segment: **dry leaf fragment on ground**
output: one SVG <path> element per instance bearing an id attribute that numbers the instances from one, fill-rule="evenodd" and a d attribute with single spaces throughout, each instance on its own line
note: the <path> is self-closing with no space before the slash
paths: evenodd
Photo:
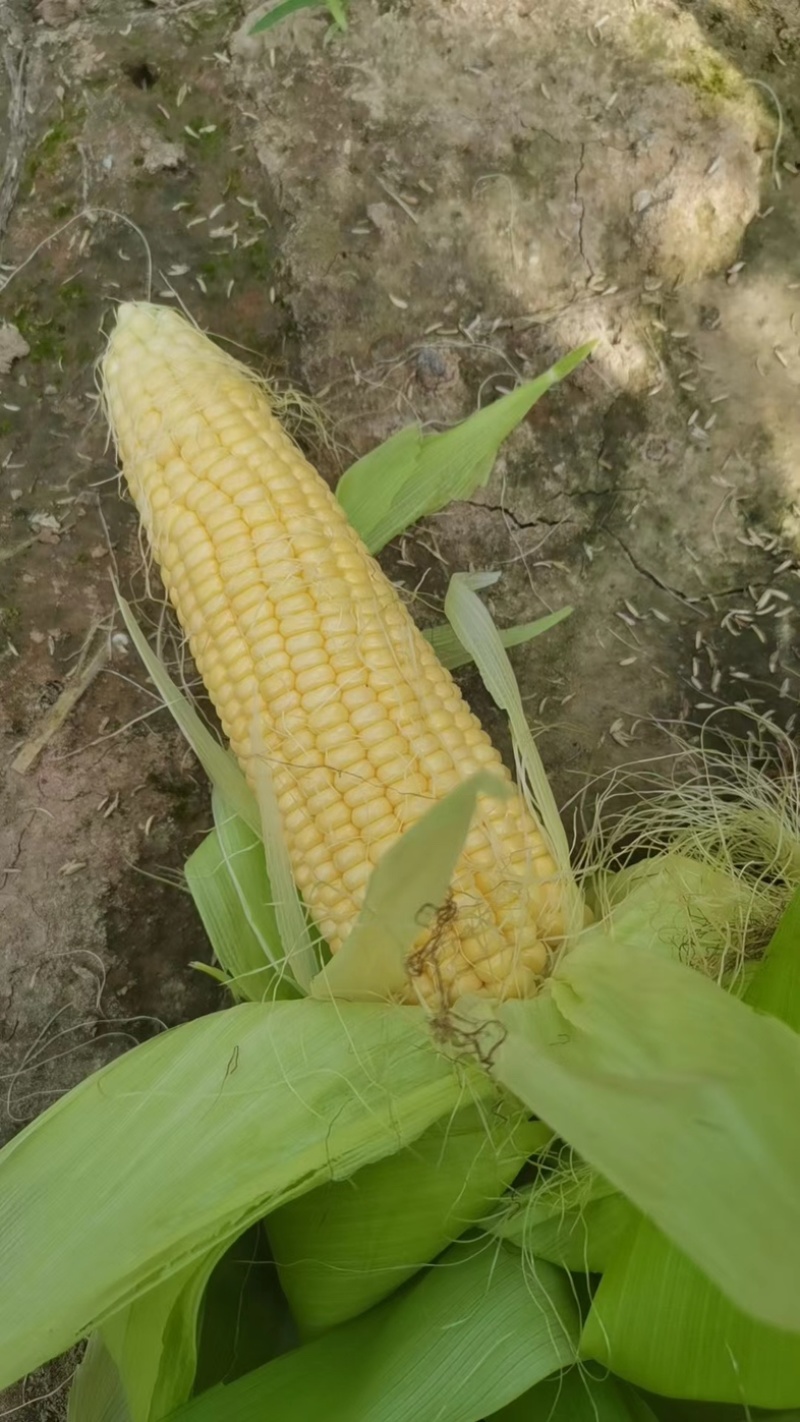
<path id="1" fill-rule="evenodd" d="M 9 373 L 14 362 L 29 355 L 30 347 L 16 326 L 11 323 L 3 321 L 0 325 L 0 375 L 4 375 Z"/>

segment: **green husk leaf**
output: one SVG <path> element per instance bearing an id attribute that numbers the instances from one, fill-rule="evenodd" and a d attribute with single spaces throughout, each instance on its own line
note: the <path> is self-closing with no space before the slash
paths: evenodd
<path id="1" fill-rule="evenodd" d="M 312 937 L 308 919 L 294 880 L 287 842 L 284 835 L 281 814 L 260 726 L 254 717 L 253 743 L 259 752 L 255 768 L 256 795 L 261 818 L 261 833 L 264 849 L 267 874 L 272 888 L 273 902 L 279 937 L 291 976 L 304 992 L 308 992 L 320 965 Z"/>
<path id="2" fill-rule="evenodd" d="M 800 1334 L 775 1329 L 754 1320 L 735 1306 L 647 1220 L 640 1219 L 623 1247 L 608 1265 L 588 1316 L 581 1341 L 582 1355 L 596 1360 L 628 1380 L 654 1393 L 703 1401 L 746 1403 L 752 1407 L 777 1408 L 800 1405 Z"/>
<path id="3" fill-rule="evenodd" d="M 340 479 L 336 494 L 349 519 L 370 551 L 375 553 L 424 516 L 436 512 L 454 500 L 468 498 L 475 489 L 487 483 L 500 445 L 540 398 L 556 383 L 566 377 L 592 353 L 594 342 L 568 354 L 540 377 L 524 384 L 444 433 L 425 435 L 418 425 L 405 428 L 351 466 Z"/>
<path id="4" fill-rule="evenodd" d="M 215 953 L 225 971 L 224 980 L 236 999 L 254 1001 L 297 996 L 299 991 L 286 970 L 262 842 L 226 804 L 223 797 L 215 790 L 212 795 L 215 826 L 186 862 L 184 871 L 187 883 Z"/>
<path id="5" fill-rule="evenodd" d="M 577 1312 L 567 1275 L 543 1263 L 527 1276 L 517 1251 L 508 1245 L 454 1245 L 427 1271 L 382 1305 L 227 1387 L 211 1390 L 175 1414 L 175 1422 L 263 1422 L 264 1417 L 302 1422 L 403 1422 L 435 1418 L 437 1422 L 477 1422 L 574 1358 Z"/>
<path id="6" fill-rule="evenodd" d="M 298 1345 L 297 1333 L 272 1260 L 263 1226 L 259 1223 L 234 1242 L 215 1267 L 204 1295 L 198 1345 L 198 1359 L 193 1392 L 199 1394 L 222 1382 L 231 1382 Z"/>
<path id="7" fill-rule="evenodd" d="M 210 1275 L 225 1246 L 218 1245 L 207 1254 L 172 1276 L 102 1323 L 99 1332 L 106 1349 L 116 1365 L 132 1422 L 155 1422 L 191 1396 L 197 1360 L 197 1327 L 204 1291 Z"/>
<path id="8" fill-rule="evenodd" d="M 520 787 L 531 811 L 550 847 L 562 885 L 570 931 L 575 933 L 583 920 L 583 913 L 571 866 L 569 845 L 557 806 L 537 747 L 530 730 L 514 672 L 491 615 L 474 590 L 487 587 L 498 579 L 498 573 L 478 574 L 456 574 L 451 578 L 445 601 L 445 612 L 458 639 L 474 659 L 486 688 L 498 706 L 507 713 L 513 735 Z"/>
<path id="9" fill-rule="evenodd" d="M 463 647 L 449 622 L 441 625 L 423 630 L 423 634 L 432 647 L 442 665 L 451 670 L 470 664 L 473 660 L 472 655 Z M 502 645 L 508 649 L 525 643 L 548 631 L 571 615 L 573 609 L 569 606 L 535 620 L 506 629 L 498 629 Z"/>
<path id="10" fill-rule="evenodd" d="M 311 988 L 313 997 L 364 1000 L 387 998 L 404 993 L 408 983 L 407 958 L 414 943 L 445 901 L 479 795 L 503 798 L 510 794 L 507 784 L 485 771 L 472 776 L 434 806 L 390 847 L 372 872 L 357 923 L 343 946 L 314 980 Z"/>
<path id="11" fill-rule="evenodd" d="M 800 1191 L 800 1135 L 796 1106 L 800 1090 L 800 1039 L 778 1020 L 758 1014 L 693 970 L 617 942 L 593 940 L 562 957 L 545 993 L 532 1001 L 501 1003 L 493 1016 L 505 1033 L 492 1053 L 492 1074 L 657 1224 L 736 1305 L 774 1327 L 800 1331 Z"/>
<path id="12" fill-rule="evenodd" d="M 772 1408 L 800 1405 L 800 1334 L 768 1327 L 737 1308 L 650 1222 L 641 1218 L 629 1232 L 624 1248 L 609 1263 L 582 1335 L 582 1351 L 610 1368 L 653 1392 L 671 1396 Z M 800 892 L 794 895 L 746 992 L 745 1002 L 777 1017 L 798 1031 L 800 1007 Z M 699 884 L 701 907 L 707 902 Z"/>
<path id="13" fill-rule="evenodd" d="M 800 889 L 797 889 L 784 913 L 773 937 L 745 993 L 745 1001 L 757 1011 L 770 1014 L 784 1022 L 796 1032 L 800 1033 Z"/>
<path id="14" fill-rule="evenodd" d="M 656 1422 L 656 1416 L 642 1397 L 624 1383 L 613 1377 L 596 1378 L 586 1371 L 572 1368 L 558 1376 L 547 1379 L 492 1416 L 491 1422 Z"/>
<path id="15" fill-rule="evenodd" d="M 128 633 L 149 675 L 167 708 L 200 762 L 213 785 L 219 790 L 233 809 L 256 834 L 262 833 L 258 806 L 232 754 L 221 746 L 204 724 L 190 701 L 177 687 L 169 676 L 163 663 L 150 647 L 136 621 L 131 608 L 117 591 L 117 599 Z"/>
<path id="16" fill-rule="evenodd" d="M 560 1200 L 554 1192 L 535 1185 L 514 1195 L 506 1206 L 485 1221 L 485 1227 L 496 1236 L 513 1242 L 530 1258 L 540 1258 L 576 1273 L 602 1272 L 615 1256 L 637 1217 L 636 1212 L 629 1202 L 607 1182 L 595 1176 L 588 1189 L 573 1192 L 565 1188 Z"/>
<path id="17" fill-rule="evenodd" d="M 388 1295 L 464 1233 L 497 1200 L 531 1154 L 551 1135 L 547 1128 L 528 1121 L 511 1102 L 500 1100 L 487 1110 L 470 1105 L 431 1126 L 411 1147 L 364 1169 L 348 1181 L 325 1185 L 273 1213 L 266 1224 L 285 1292 L 303 1336 L 309 1338 L 364 1311 Z"/>
<path id="18" fill-rule="evenodd" d="M 132 1422 L 119 1372 L 99 1333 L 95 1333 L 90 1338 L 84 1355 L 76 1370 L 68 1396 L 67 1422 Z"/>
<path id="19" fill-rule="evenodd" d="M 89 1078 L 22 1131 L 0 1154 L 0 1388 L 92 1333 L 98 1324 L 242 1231 L 285 1201 L 332 1178 L 343 1179 L 370 1162 L 395 1152 L 457 1106 L 465 1089 L 480 1093 L 490 1087 L 480 1072 L 458 1072 L 430 1047 L 426 1018 L 418 1009 L 300 1001 L 240 1005 L 182 1026 L 145 1043 Z"/>

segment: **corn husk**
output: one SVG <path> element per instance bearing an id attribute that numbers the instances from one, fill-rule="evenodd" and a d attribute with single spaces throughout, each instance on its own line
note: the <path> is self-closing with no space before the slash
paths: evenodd
<path id="1" fill-rule="evenodd" d="M 800 1333 L 770 1327 L 736 1306 L 649 1221 L 641 1219 L 629 1228 L 623 1245 L 609 1262 L 581 1338 L 583 1353 L 657 1394 L 736 1404 L 744 1398 L 752 1406 L 775 1408 L 800 1406 Z M 746 993 L 747 1001 L 784 1021 L 796 1031 L 800 1022 L 800 977 L 798 971 L 800 932 L 800 892 L 789 905 Z"/>
<path id="2" fill-rule="evenodd" d="M 353 1003 L 345 1016 L 336 1005 L 303 1001 L 240 1005 L 165 1033 L 96 1073 L 21 1132 L 0 1155 L 0 1388 L 90 1334 L 103 1321 L 221 1246 L 285 1201 L 332 1178 L 342 1179 L 419 1137 L 432 1123 L 456 1109 L 466 1088 L 479 1098 L 488 1085 L 477 1072 L 456 1071 L 429 1046 L 425 1016 L 417 1009 Z"/>
<path id="3" fill-rule="evenodd" d="M 595 935 L 561 960 L 547 992 L 531 1002 L 505 1003 L 483 1018 L 492 1041 L 492 1075 L 545 1121 L 663 1231 L 734 1304 L 766 1324 L 792 1331 L 800 1328 L 800 1191 L 800 1133 L 795 1126 L 800 1077 L 800 1039 L 783 1023 L 754 1011 L 693 969 L 610 939 L 601 945 Z"/>
<path id="4" fill-rule="evenodd" d="M 567 1275 L 544 1263 L 528 1276 L 520 1266 L 521 1255 L 509 1245 L 477 1243 L 453 1246 L 435 1264 L 385 1303 L 228 1386 L 210 1390 L 175 1413 L 175 1422 L 262 1422 L 265 1417 L 303 1422 L 406 1422 L 413 1418 L 452 1422 L 478 1422 L 574 1358 L 577 1310 Z"/>

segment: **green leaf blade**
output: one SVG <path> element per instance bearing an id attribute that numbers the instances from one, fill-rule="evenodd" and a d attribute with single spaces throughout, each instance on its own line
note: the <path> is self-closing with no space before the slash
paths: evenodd
<path id="1" fill-rule="evenodd" d="M 492 1415 L 491 1422 L 657 1422 L 656 1416 L 644 1400 L 631 1388 L 613 1377 L 597 1378 L 576 1367 L 556 1377 L 547 1379 L 500 1411 Z"/>
<path id="2" fill-rule="evenodd" d="M 593 342 L 567 355 L 539 377 L 523 385 L 442 434 L 424 435 L 416 425 L 403 430 L 355 463 L 340 479 L 336 496 L 370 552 L 375 553 L 425 515 L 436 512 L 455 500 L 466 498 L 489 479 L 499 446 L 542 396 L 557 382 L 564 379 L 593 352 Z"/>
<path id="3" fill-rule="evenodd" d="M 745 993 L 745 1000 L 756 1010 L 770 1014 L 783 1021 L 796 1032 L 800 1033 L 800 888 L 790 902 L 762 959 Z"/>
<path id="4" fill-rule="evenodd" d="M 242 820 L 229 811 L 223 799 L 215 791 L 212 797 L 216 828 L 207 834 L 185 864 L 184 870 L 188 886 L 216 956 L 224 970 L 224 979 L 235 999 L 260 1003 L 267 999 L 297 996 L 299 991 L 285 971 L 277 923 L 271 903 L 271 893 L 262 843 Z"/>
<path id="5" fill-rule="evenodd" d="M 648 1391 L 670 1397 L 775 1409 L 800 1405 L 800 1334 L 767 1327 L 738 1309 L 648 1221 L 641 1218 L 624 1247 L 610 1263 L 597 1291 L 581 1340 L 581 1353 Z"/>
<path id="6" fill-rule="evenodd" d="M 430 1046 L 425 1018 L 417 1009 L 302 1001 L 241 1005 L 172 1030 L 121 1057 L 75 1089 L 18 1135 L 0 1154 L 0 1387 L 5 1386 L 94 1330 L 99 1323 L 236 1235 L 283 1202 L 332 1178 L 342 1179 L 412 1140 L 455 1107 L 467 1085 Z M 468 1087 L 480 1095 L 487 1085 L 476 1071 Z"/>
<path id="7" fill-rule="evenodd" d="M 386 1303 L 225 1388 L 214 1389 L 174 1414 L 174 1422 L 263 1422 L 265 1417 L 303 1422 L 407 1422 L 413 1418 L 450 1422 L 479 1422 L 543 1378 L 574 1360 L 577 1312 L 567 1276 L 545 1264 L 527 1276 L 518 1252 L 502 1244 L 488 1249 L 484 1243 L 455 1247 L 443 1255 L 435 1266 Z"/>
<path id="8" fill-rule="evenodd" d="M 502 1003 L 495 1015 L 508 1034 L 494 1054 L 494 1074 L 663 1230 L 736 1305 L 771 1326 L 800 1332 L 800 1134 L 796 1105 L 800 1092 L 800 1040 L 781 1023 L 758 1014 L 692 970 L 609 940 L 600 948 L 596 941 L 563 957 L 551 982 L 551 993 L 525 1003 Z"/>
<path id="9" fill-rule="evenodd" d="M 484 1108 L 470 1105 L 432 1126 L 408 1148 L 363 1169 L 349 1181 L 326 1184 L 278 1209 L 266 1223 L 287 1298 L 305 1339 L 360 1314 L 390 1294 L 449 1245 L 491 1208 L 541 1141 L 542 1127 L 526 1121 L 511 1102 L 501 1099 Z"/>
<path id="10" fill-rule="evenodd" d="M 504 799 L 511 792 L 504 782 L 488 772 L 478 772 L 433 806 L 388 849 L 372 872 L 358 920 L 344 945 L 312 983 L 312 995 L 322 999 L 330 997 L 367 1001 L 405 995 L 408 984 L 407 958 L 415 939 L 445 901 L 480 794 Z"/>
<path id="11" fill-rule="evenodd" d="M 463 647 L 449 622 L 436 627 L 425 629 L 423 634 L 432 647 L 438 659 L 446 668 L 453 670 L 473 662 L 473 656 Z M 572 608 L 566 607 L 531 622 L 517 625 L 507 629 L 498 629 L 502 644 L 507 649 L 527 643 L 550 630 L 571 615 Z"/>

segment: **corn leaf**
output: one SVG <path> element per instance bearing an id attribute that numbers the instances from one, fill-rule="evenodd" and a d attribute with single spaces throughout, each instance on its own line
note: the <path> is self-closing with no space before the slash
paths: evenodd
<path id="1" fill-rule="evenodd" d="M 390 847 L 372 873 L 358 920 L 347 941 L 312 983 L 313 996 L 357 1000 L 384 999 L 404 993 L 408 983 L 407 957 L 423 929 L 433 923 L 437 911 L 444 903 L 480 795 L 504 798 L 510 793 L 507 784 L 487 772 L 480 772 L 463 783 L 432 808 Z"/>
<path id="2" fill-rule="evenodd" d="M 405 428 L 351 466 L 340 479 L 336 494 L 349 519 L 370 551 L 375 553 L 422 517 L 436 512 L 455 500 L 468 498 L 475 489 L 487 483 L 500 445 L 546 392 L 580 365 L 595 348 L 592 342 L 569 354 L 538 378 L 527 382 L 444 433 L 425 435 L 419 425 Z"/>
<path id="3" fill-rule="evenodd" d="M 217 959 L 223 967 L 225 982 L 236 1000 L 259 1001 L 297 996 L 299 991 L 285 968 L 267 873 L 263 845 L 242 819 L 230 812 L 221 796 L 215 790 L 212 795 L 215 825 L 184 865 L 185 878 Z"/>
<path id="4" fill-rule="evenodd" d="M 517 1193 L 506 1206 L 484 1222 L 486 1228 L 497 1237 L 507 1239 L 523 1250 L 528 1257 L 543 1259 L 577 1273 L 601 1272 L 609 1266 L 637 1218 L 636 1212 L 629 1202 L 607 1182 L 596 1176 L 591 1187 L 578 1204 L 566 1190 L 561 1200 L 535 1186 Z"/>
<path id="5" fill-rule="evenodd" d="M 752 1407 L 777 1408 L 800 1405 L 800 1334 L 775 1329 L 754 1320 L 731 1303 L 648 1221 L 641 1218 L 622 1248 L 610 1262 L 593 1302 L 581 1340 L 582 1353 L 627 1379 L 655 1393 L 704 1401 L 745 1403 Z"/>
<path id="6" fill-rule="evenodd" d="M 319 6 L 321 0 L 281 0 L 275 6 L 252 27 L 249 33 L 254 35 L 268 30 L 286 18 L 301 10 Z M 347 29 L 346 10 L 341 0 L 323 0 L 327 7 L 337 27 L 342 30 Z"/>
<path id="7" fill-rule="evenodd" d="M 526 1275 L 519 1253 L 508 1245 L 454 1245 L 433 1267 L 384 1304 L 227 1387 L 212 1389 L 174 1414 L 174 1422 L 264 1422 L 265 1417 L 298 1422 L 409 1422 L 413 1418 L 450 1422 L 477 1422 L 574 1358 L 577 1311 L 567 1276 L 543 1263 Z"/>
<path id="8" fill-rule="evenodd" d="M 492 585 L 500 575 L 495 573 L 457 574 L 451 578 L 445 601 L 445 612 L 458 639 L 473 658 L 485 685 L 496 704 L 507 713 L 511 727 L 517 759 L 520 785 L 530 809 L 550 847 L 562 884 L 570 931 L 575 932 L 584 918 L 571 867 L 569 845 L 538 749 L 530 730 L 515 676 L 499 633 L 489 612 L 477 595 L 476 589 Z"/>
<path id="9" fill-rule="evenodd" d="M 275 1211 L 267 1222 L 268 1234 L 294 1318 L 307 1338 L 359 1314 L 388 1295 L 472 1226 L 496 1201 L 549 1131 L 530 1121 L 511 1103 L 498 1099 L 491 1109 L 469 1105 L 429 1128 L 412 1146 L 360 1171 L 350 1181 L 329 1183 Z"/>
<path id="10" fill-rule="evenodd" d="M 764 955 L 745 993 L 745 1000 L 758 1011 L 771 1014 L 784 1022 L 796 1032 L 800 1032 L 800 888 L 793 896 Z"/>
<path id="11" fill-rule="evenodd" d="M 565 955 L 550 982 L 550 992 L 532 1001 L 498 1005 L 493 1020 L 505 1034 L 492 1051 L 493 1074 L 649 1217 L 738 1307 L 776 1328 L 800 1331 L 800 1133 L 796 1105 L 800 1091 L 800 1039 L 782 1023 L 753 1011 L 694 970 L 610 940 L 601 946 L 596 940 Z"/>
<path id="12" fill-rule="evenodd" d="M 0 1388 L 92 1333 L 98 1324 L 240 1233 L 283 1202 L 332 1178 L 344 1179 L 362 1166 L 396 1151 L 456 1107 L 464 1090 L 486 1090 L 481 1072 L 467 1080 L 430 1048 L 425 1017 L 416 1009 L 303 1001 L 240 1005 L 165 1033 L 115 1061 L 73 1090 L 13 1139 L 0 1154 Z"/>
<path id="13" fill-rule="evenodd" d="M 590 1372 L 575 1367 L 556 1377 L 548 1378 L 491 1417 L 491 1422 L 656 1422 L 656 1416 L 643 1398 L 624 1383 L 612 1377 L 595 1378 Z"/>
<path id="14" fill-rule="evenodd" d="M 422 630 L 423 634 L 432 647 L 442 665 L 451 670 L 470 664 L 473 660 L 472 655 L 463 647 L 449 622 L 438 626 Z M 498 629 L 502 645 L 508 649 L 525 643 L 548 631 L 569 616 L 572 611 L 572 607 L 565 607 L 555 612 L 542 617 L 532 622 L 517 625 L 507 629 Z"/>
<path id="15" fill-rule="evenodd" d="M 119 1372 L 99 1334 L 95 1332 L 90 1339 L 83 1357 L 76 1370 L 69 1393 L 67 1413 L 67 1422 L 132 1422 Z"/>
<path id="16" fill-rule="evenodd" d="M 161 697 L 213 784 L 224 796 L 233 809 L 253 831 L 260 834 L 261 826 L 258 806 L 232 754 L 221 745 L 204 724 L 191 702 L 175 685 L 158 655 L 152 650 L 137 623 L 129 604 L 117 592 L 117 599 L 128 633 L 150 677 Z"/>

